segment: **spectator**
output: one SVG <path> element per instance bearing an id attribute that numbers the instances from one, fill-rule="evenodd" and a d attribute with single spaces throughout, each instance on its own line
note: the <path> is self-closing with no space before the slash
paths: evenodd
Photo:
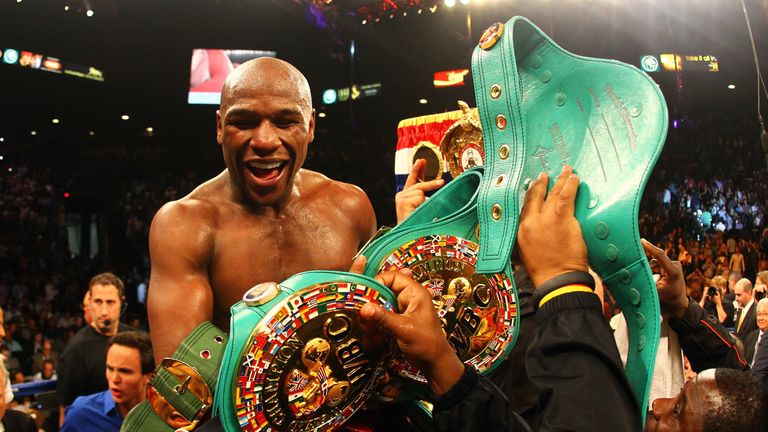
<path id="1" fill-rule="evenodd" d="M 33 382 L 37 382 L 47 380 L 53 380 L 57 379 L 54 362 L 47 359 L 42 362 L 41 370 L 34 375 L 31 380 Z"/>
<path id="2" fill-rule="evenodd" d="M 756 315 L 757 329 L 747 335 L 743 341 L 746 359 L 750 364 L 754 364 L 754 358 L 758 345 L 763 337 L 765 331 L 768 330 L 768 299 L 764 299 L 757 302 L 756 309 Z"/>
<path id="3" fill-rule="evenodd" d="M 53 344 L 50 339 L 44 339 L 42 343 L 42 347 L 40 351 L 33 355 L 32 362 L 32 372 L 37 373 L 41 371 L 45 361 L 49 361 L 55 366 L 58 362 L 58 354 L 53 351 Z"/>
<path id="4" fill-rule="evenodd" d="M 110 339 L 106 357 L 106 379 L 110 385 L 108 390 L 87 396 L 79 396 L 67 410 L 61 432 L 118 432 L 127 413 L 135 406 L 146 398 L 146 389 L 155 366 L 151 342 L 148 333 L 136 331 L 129 331 L 117 334 Z"/>
<path id="5" fill-rule="evenodd" d="M 7 432 L 36 432 L 37 428 L 34 420 L 28 415 L 16 410 L 7 410 L 7 402 L 5 398 L 0 397 L 0 426 Z M 8 389 L 8 372 L 0 361 L 0 395 L 5 394 Z"/>
<path id="6" fill-rule="evenodd" d="M 753 306 L 754 303 L 752 283 L 747 279 L 743 278 L 736 283 L 735 292 L 737 301 L 741 309 L 738 310 L 734 319 L 736 322 L 736 336 L 743 341 L 747 335 L 757 328 L 755 309 Z"/>
<path id="7" fill-rule="evenodd" d="M 90 298 L 89 305 L 93 321 L 72 337 L 62 355 L 58 373 L 58 389 L 60 409 L 60 422 L 64 421 L 64 408 L 72 404 L 76 397 L 104 391 L 108 386 L 104 374 L 106 353 L 110 337 L 122 332 L 135 329 L 119 322 L 123 301 L 123 282 L 112 273 L 102 273 L 93 277 L 89 284 Z"/>

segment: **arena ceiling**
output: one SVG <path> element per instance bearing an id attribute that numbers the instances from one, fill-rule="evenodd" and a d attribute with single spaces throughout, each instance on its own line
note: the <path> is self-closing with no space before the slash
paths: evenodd
<path id="1" fill-rule="evenodd" d="M 111 149 L 149 148 L 161 154 L 174 154 L 181 158 L 215 154 L 213 106 L 189 106 L 186 101 L 192 48 L 231 48 L 272 50 L 304 71 L 310 81 L 318 107 L 322 89 L 345 87 L 351 83 L 382 82 L 383 96 L 325 108 L 327 116 L 321 123 L 319 139 L 343 140 L 345 132 L 383 137 L 394 147 L 396 122 L 405 117 L 454 109 L 458 98 L 474 102 L 471 86 L 443 89 L 432 88 L 432 73 L 439 70 L 469 68 L 471 52 L 484 27 L 520 14 L 529 17 L 567 49 L 583 55 L 614 58 L 637 65 L 642 54 L 669 52 L 717 55 L 720 72 L 685 74 L 683 94 L 678 94 L 674 73 L 655 75 L 676 117 L 703 107 L 754 116 L 755 78 L 750 45 L 739 0 L 474 0 L 448 9 L 442 1 L 302 0 L 204 0 L 188 1 L 128 0 L 0 0 L 0 49 L 18 48 L 98 67 L 105 79 L 104 83 L 0 64 L 0 135 L 6 148 L 13 142 L 30 144 L 41 156 L 78 158 L 82 154 L 98 155 Z M 763 65 L 768 68 L 768 11 L 765 0 L 746 0 Z M 357 47 L 354 62 L 349 58 L 350 41 Z M 380 22 L 373 22 L 366 11 L 376 11 Z M 152 127 L 153 137 L 147 136 L 146 127 Z"/>

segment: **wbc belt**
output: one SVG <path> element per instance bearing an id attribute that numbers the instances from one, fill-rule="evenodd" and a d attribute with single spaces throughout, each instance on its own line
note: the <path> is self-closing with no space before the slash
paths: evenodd
<path id="1" fill-rule="evenodd" d="M 579 220 L 587 246 L 590 264 L 620 304 L 628 324 L 630 345 L 626 371 L 644 415 L 659 337 L 660 315 L 656 287 L 641 245 L 638 227 L 638 209 L 643 190 L 663 146 L 667 129 L 667 108 L 657 85 L 645 74 L 634 67 L 617 61 L 577 56 L 559 47 L 538 28 L 525 18 L 515 16 L 505 24 L 496 23 L 484 33 L 473 54 L 472 67 L 475 94 L 482 124 L 488 182 L 484 183 L 478 198 L 478 214 L 481 227 L 478 271 L 495 272 L 505 269 L 516 238 L 518 216 L 528 181 L 545 170 L 553 183 L 565 163 L 573 166 L 581 181 L 575 205 L 575 216 Z"/>
<path id="2" fill-rule="evenodd" d="M 349 418 L 369 397 L 376 381 L 383 373 L 386 348 L 368 349 L 364 348 L 358 310 L 366 303 L 374 302 L 389 310 L 394 310 L 396 299 L 390 290 L 369 277 L 342 272 L 328 271 L 312 271 L 295 275 L 279 284 L 273 283 L 260 284 L 245 293 L 242 301 L 232 307 L 231 332 L 222 365 L 215 397 L 215 414 L 219 415 L 226 431 L 254 431 L 284 430 L 299 431 L 333 430 Z"/>
<path id="3" fill-rule="evenodd" d="M 478 226 L 476 202 L 479 188 L 483 181 L 483 168 L 474 168 L 468 170 L 439 190 L 398 225 L 366 246 L 360 253 L 368 258 L 364 273 L 368 275 L 406 268 L 411 269 L 414 279 L 421 283 L 433 293 L 433 303 L 447 337 L 461 360 L 485 374 L 491 372 L 507 355 L 517 337 L 517 296 L 512 279 L 509 264 L 498 272 L 478 275 L 475 270 L 478 260 Z M 378 389 L 380 398 L 386 401 L 397 401 L 418 397 L 425 389 L 426 380 L 422 373 L 396 353 L 388 362 L 388 370 L 380 381 Z"/>

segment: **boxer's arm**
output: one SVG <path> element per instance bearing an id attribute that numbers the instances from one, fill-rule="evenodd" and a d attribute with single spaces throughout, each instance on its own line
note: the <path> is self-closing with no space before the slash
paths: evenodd
<path id="1" fill-rule="evenodd" d="M 165 205 L 156 215 L 151 225 L 149 241 L 151 262 L 151 272 L 147 303 L 149 321 L 155 359 L 158 364 L 163 358 L 171 356 L 184 337 L 203 321 L 212 319 L 213 298 L 207 270 L 212 248 L 212 231 L 200 209 L 193 204 L 174 202 Z"/>
<path id="2" fill-rule="evenodd" d="M 340 214 L 346 217 L 357 238 L 358 245 L 355 245 L 357 250 L 361 249 L 375 234 L 377 230 L 377 223 L 375 213 L 371 203 L 365 192 L 360 188 L 354 185 L 340 182 L 334 182 L 335 187 L 326 189 L 329 198 L 341 212 Z"/>

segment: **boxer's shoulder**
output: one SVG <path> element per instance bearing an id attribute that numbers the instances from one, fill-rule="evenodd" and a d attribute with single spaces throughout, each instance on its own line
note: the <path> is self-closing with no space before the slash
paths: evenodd
<path id="1" fill-rule="evenodd" d="M 323 200 L 331 198 L 336 206 L 348 206 L 353 207 L 366 206 L 370 206 L 370 202 L 364 191 L 359 187 L 352 184 L 334 180 L 320 173 L 310 170 L 302 169 L 297 177 L 300 181 L 299 185 L 302 195 L 310 199 L 316 199 Z"/>
<path id="2" fill-rule="evenodd" d="M 186 245 L 191 241 L 195 243 L 201 242 L 200 246 L 209 245 L 212 240 L 212 234 L 215 229 L 219 214 L 225 206 L 226 201 L 221 198 L 222 194 L 216 192 L 214 185 L 210 181 L 203 184 L 186 196 L 174 201 L 170 201 L 162 206 L 153 218 L 150 230 L 150 244 L 167 240 L 177 244 L 181 242 Z"/>
<path id="3" fill-rule="evenodd" d="M 207 225 L 215 222 L 218 214 L 222 209 L 235 204 L 230 198 L 228 186 L 224 180 L 222 174 L 201 184 L 187 195 L 177 200 L 168 202 L 159 209 L 152 224 L 164 222 L 166 220 L 178 224 L 190 224 L 195 225 L 203 223 Z"/>

